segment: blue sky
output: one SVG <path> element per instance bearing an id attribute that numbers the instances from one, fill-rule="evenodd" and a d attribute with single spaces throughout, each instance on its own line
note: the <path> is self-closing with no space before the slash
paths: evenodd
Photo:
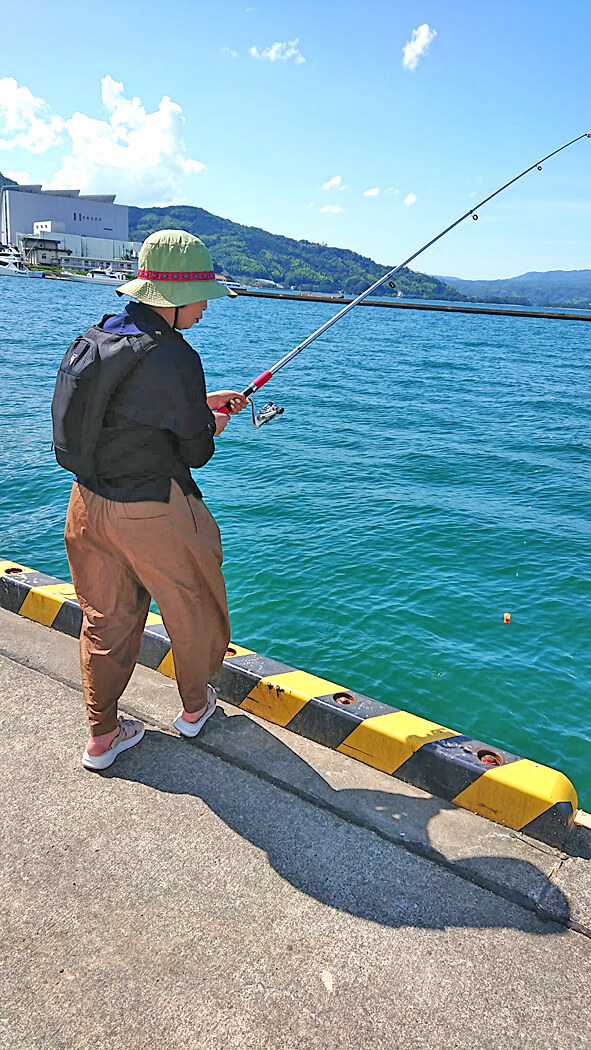
<path id="1" fill-rule="evenodd" d="M 3 39 L 12 41 L 0 64 L 0 170 L 50 186 L 116 193 L 119 203 L 189 203 L 249 225 L 359 251 L 389 266 L 400 261 L 501 183 L 573 137 L 591 129 L 590 0 L 497 0 L 427 0 L 423 2 L 318 2 L 154 3 L 49 4 L 28 0 L 22 5 L 2 5 Z M 417 261 L 415 267 L 427 272 L 474 278 L 508 277 L 530 270 L 591 268 L 591 140 L 582 140 L 483 209 L 478 224 L 468 220 Z"/>

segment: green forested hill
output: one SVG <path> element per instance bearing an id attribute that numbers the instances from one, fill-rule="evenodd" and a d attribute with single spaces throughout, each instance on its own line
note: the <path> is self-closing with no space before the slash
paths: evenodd
<path id="1" fill-rule="evenodd" d="M 381 265 L 352 251 L 269 233 L 261 229 L 242 225 L 192 206 L 175 206 L 164 208 L 141 208 L 129 206 L 130 238 L 139 241 L 158 229 L 181 228 L 201 237 L 211 250 L 216 270 L 248 282 L 257 279 L 267 279 L 286 287 L 308 290 L 359 294 L 394 264 Z M 465 300 L 465 295 L 436 278 L 405 269 L 395 276 L 396 288 L 406 297 L 430 299 Z M 376 294 L 394 294 L 387 285 Z"/>

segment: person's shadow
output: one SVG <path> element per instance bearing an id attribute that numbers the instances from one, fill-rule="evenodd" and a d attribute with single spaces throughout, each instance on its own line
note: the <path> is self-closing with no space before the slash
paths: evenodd
<path id="1" fill-rule="evenodd" d="M 102 775 L 139 782 L 159 791 L 199 797 L 235 832 L 265 852 L 272 867 L 295 888 L 332 908 L 391 927 L 407 925 L 440 929 L 450 926 L 515 928 L 542 935 L 559 931 L 561 927 L 536 917 L 532 912 L 537 906 L 545 919 L 557 915 L 563 925 L 571 915 L 567 899 L 534 864 L 516 858 L 490 856 L 449 860 L 429 843 L 428 822 L 444 809 L 456 808 L 437 798 L 417 798 L 378 790 L 332 788 L 313 768 L 276 737 L 246 715 L 227 716 L 220 707 L 195 741 L 182 740 L 157 730 L 148 731 L 140 747 L 133 749 Z M 463 877 L 464 885 L 450 886 L 450 874 Z M 412 838 L 405 838 L 405 827 L 414 829 Z M 493 890 L 484 895 L 477 887 Z M 301 805 L 302 799 L 314 805 Z"/>

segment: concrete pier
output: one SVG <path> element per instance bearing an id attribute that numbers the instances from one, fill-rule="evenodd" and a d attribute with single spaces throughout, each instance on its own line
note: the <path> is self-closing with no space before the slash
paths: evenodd
<path id="1" fill-rule="evenodd" d="M 590 1045 L 589 977 L 591 972 L 591 830 L 575 827 L 563 851 L 528 838 L 223 703 L 194 743 L 177 737 L 171 723 L 180 706 L 174 682 L 143 667 L 137 668 L 120 706 L 147 722 L 146 738 L 102 774 L 87 773 L 80 764 L 86 729 L 75 639 L 0 609 L 0 689 L 4 735 L 2 808 L 6 831 L 4 877 L 5 974 L 0 1029 L 2 1050 L 414 1050 L 576 1050 Z"/>

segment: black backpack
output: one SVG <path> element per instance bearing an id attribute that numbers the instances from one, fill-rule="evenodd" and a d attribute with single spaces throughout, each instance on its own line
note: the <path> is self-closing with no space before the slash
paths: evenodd
<path id="1" fill-rule="evenodd" d="M 53 446 L 58 463 L 68 471 L 87 479 L 94 477 L 96 446 L 108 404 L 118 385 L 151 349 L 158 345 L 160 332 L 125 335 L 113 332 L 105 332 L 102 326 L 111 315 L 106 315 L 99 324 L 91 327 L 71 344 L 62 360 L 57 378 L 52 402 Z"/>

